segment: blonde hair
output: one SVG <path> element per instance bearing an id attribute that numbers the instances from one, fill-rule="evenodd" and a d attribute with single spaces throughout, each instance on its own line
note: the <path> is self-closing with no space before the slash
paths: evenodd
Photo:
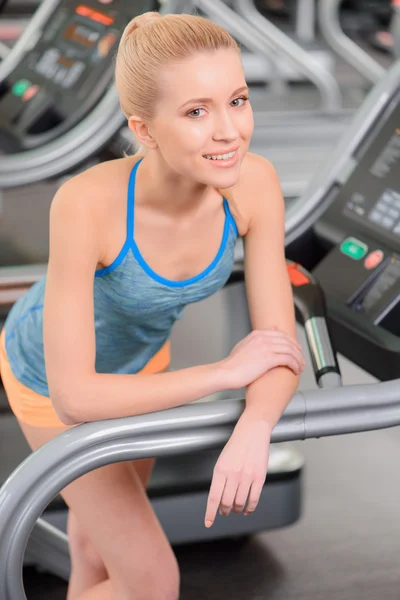
<path id="1" fill-rule="evenodd" d="M 197 52 L 212 51 L 220 49 L 233 49 L 240 53 L 238 44 L 225 29 L 206 19 L 199 16 L 184 14 L 169 14 L 162 16 L 157 12 L 147 12 L 133 19 L 126 27 L 121 38 L 116 59 L 115 77 L 121 108 L 127 119 L 135 114 L 148 123 L 155 114 L 155 108 L 158 96 L 158 73 L 163 66 L 173 61 L 178 61 L 186 58 Z M 137 153 L 145 153 L 145 149 L 141 147 Z"/>

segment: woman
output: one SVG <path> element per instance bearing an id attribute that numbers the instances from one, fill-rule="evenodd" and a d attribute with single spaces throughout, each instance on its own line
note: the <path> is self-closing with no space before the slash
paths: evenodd
<path id="1" fill-rule="evenodd" d="M 185 404 L 216 392 L 246 386 L 246 408 L 215 467 L 204 524 L 211 527 L 219 507 L 222 514 L 254 511 L 266 476 L 270 434 L 296 388 L 304 362 L 295 337 L 293 302 L 284 259 L 284 205 L 276 173 L 267 160 L 247 152 L 254 123 L 237 45 L 225 30 L 199 16 L 147 14 L 133 20 L 122 35 L 116 62 L 116 80 L 122 108 L 141 147 L 140 154 L 96 165 L 66 182 L 55 195 L 50 212 L 50 251 L 47 277 L 33 286 L 10 310 L 3 333 L 2 375 L 9 402 L 32 449 L 81 422 L 137 415 Z M 68 526 L 72 567 L 67 600 L 178 599 L 179 573 L 175 557 L 144 490 L 154 463 L 153 459 L 113 464 L 84 475 L 61 492 L 70 510 Z M 213 294 L 225 284 L 233 267 L 236 236 L 244 236 L 247 295 L 254 331 L 237 345 L 227 358 L 217 363 L 168 372 L 170 332 L 174 322 L 181 317 L 185 305 Z"/>

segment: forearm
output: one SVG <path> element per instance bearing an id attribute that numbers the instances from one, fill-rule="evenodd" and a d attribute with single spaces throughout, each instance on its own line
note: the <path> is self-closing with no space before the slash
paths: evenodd
<path id="1" fill-rule="evenodd" d="M 58 413 L 65 423 L 72 424 L 138 415 L 162 410 L 189 403 L 225 389 L 226 383 L 226 373 L 219 363 L 197 366 L 176 371 L 149 375 L 135 374 L 102 374 L 96 373 L 75 388 L 75 393 L 69 391 L 64 398 L 58 401 Z"/>
<path id="2" fill-rule="evenodd" d="M 244 414 L 253 416 L 268 423 L 272 430 L 279 420 L 286 407 L 295 393 L 299 382 L 299 377 L 286 367 L 277 367 L 268 372 L 264 375 L 250 384 L 246 390 L 246 402 Z"/>

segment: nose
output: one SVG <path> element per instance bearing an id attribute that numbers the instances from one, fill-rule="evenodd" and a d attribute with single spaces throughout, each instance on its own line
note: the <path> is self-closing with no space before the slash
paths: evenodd
<path id="1" fill-rule="evenodd" d="M 221 111 L 216 114 L 214 126 L 214 132 L 213 137 L 214 141 L 218 141 L 231 142 L 235 141 L 239 135 L 238 130 L 230 114 L 226 111 Z"/>

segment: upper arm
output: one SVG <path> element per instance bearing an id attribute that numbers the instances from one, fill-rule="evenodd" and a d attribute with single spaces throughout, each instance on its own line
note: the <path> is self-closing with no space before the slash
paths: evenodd
<path id="1" fill-rule="evenodd" d="M 285 212 L 284 201 L 278 177 L 274 167 L 264 158 L 254 155 L 249 158 L 249 163 L 245 170 L 241 193 L 245 202 L 248 216 L 248 228 L 244 237 L 246 290 L 252 326 L 255 329 L 268 329 L 274 326 L 296 338 L 294 305 L 291 285 L 286 265 L 285 254 Z"/>
<path id="2" fill-rule="evenodd" d="M 90 200 L 93 190 L 78 177 L 70 180 L 62 186 L 53 199 L 50 210 L 50 239 L 49 258 L 44 303 L 44 318 L 43 329 L 46 372 L 50 394 L 55 408 L 59 415 L 68 415 L 70 407 L 80 387 L 80 380 L 95 371 L 95 340 L 93 286 L 95 269 L 100 259 L 99 211 Z"/>

